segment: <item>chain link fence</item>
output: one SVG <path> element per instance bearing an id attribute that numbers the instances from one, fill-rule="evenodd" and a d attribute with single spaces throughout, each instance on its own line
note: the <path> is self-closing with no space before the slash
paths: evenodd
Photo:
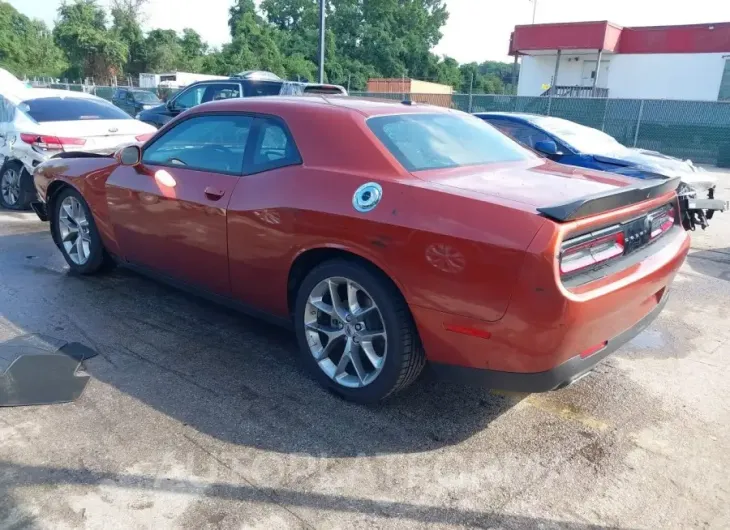
<path id="1" fill-rule="evenodd" d="M 547 115 L 563 118 L 604 131 L 625 145 L 658 151 L 668 155 L 691 160 L 696 163 L 730 167 L 730 101 L 633 100 L 629 99 L 549 97 L 533 97 L 502 95 L 450 94 L 414 94 L 351 92 L 352 96 L 386 99 L 399 101 L 407 98 L 417 102 L 452 108 L 468 112 L 517 112 Z M 110 101 L 115 90 L 120 87 L 65 84 L 53 84 L 49 87 L 90 93 Z M 158 94 L 165 100 L 178 91 L 167 89 L 165 94 Z"/>
<path id="2" fill-rule="evenodd" d="M 531 97 L 503 95 L 435 94 L 383 94 L 362 92 L 350 94 L 356 96 L 402 100 L 407 97 L 415 101 L 453 108 L 468 112 L 517 112 L 547 115 L 563 118 L 601 130 L 614 137 L 624 145 L 659 151 L 667 155 L 722 167 L 730 167 L 730 102 L 663 100 L 641 100 L 598 98 Z"/>

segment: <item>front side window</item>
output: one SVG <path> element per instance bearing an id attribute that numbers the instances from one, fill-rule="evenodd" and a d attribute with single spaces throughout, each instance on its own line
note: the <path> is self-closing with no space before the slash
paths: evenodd
<path id="1" fill-rule="evenodd" d="M 236 98 L 241 97 L 241 88 L 239 84 L 235 83 L 222 83 L 220 84 L 207 84 L 194 87 L 182 93 L 175 101 L 175 107 L 182 110 L 194 107 L 203 103 L 225 99 Z"/>
<path id="2" fill-rule="evenodd" d="M 133 98 L 136 102 L 150 104 L 159 104 L 160 102 L 159 98 L 154 94 L 150 92 L 146 91 L 133 92 Z"/>
<path id="3" fill-rule="evenodd" d="M 60 97 L 51 97 L 26 100 L 20 104 L 20 108 L 33 120 L 38 123 L 68 121 L 113 120 L 132 119 L 129 115 L 107 101 L 88 98 Z"/>
<path id="4" fill-rule="evenodd" d="M 166 133 L 145 149 L 142 160 L 145 164 L 184 167 L 190 169 L 239 175 L 242 171 L 244 154 L 253 118 L 245 116 L 209 115 L 194 117 L 180 123 Z"/>
<path id="5" fill-rule="evenodd" d="M 293 139 L 289 133 L 281 123 L 275 120 L 268 118 L 261 118 L 258 139 L 254 147 L 253 158 L 253 171 L 258 171 L 302 163 L 301 159 Z"/>
<path id="6" fill-rule="evenodd" d="M 530 148 L 534 149 L 537 142 L 544 141 L 555 141 L 546 134 L 538 129 L 526 124 L 505 120 L 495 120 L 488 122 L 520 143 Z"/>
<path id="7" fill-rule="evenodd" d="M 440 113 L 438 114 L 406 114 L 381 116 L 368 119 L 368 127 L 408 171 L 416 171 L 525 160 L 534 158 L 535 155 L 478 118 L 460 113 Z"/>
<path id="8" fill-rule="evenodd" d="M 566 120 L 552 117 L 536 117 L 531 120 L 537 125 L 565 143 L 581 152 L 591 154 L 615 155 L 617 156 L 626 151 L 626 148 L 611 136 L 601 131 Z"/>
<path id="9" fill-rule="evenodd" d="M 200 86 L 192 87 L 180 94 L 174 101 L 175 108 L 182 110 L 191 108 L 201 104 L 206 85 L 202 85 Z"/>

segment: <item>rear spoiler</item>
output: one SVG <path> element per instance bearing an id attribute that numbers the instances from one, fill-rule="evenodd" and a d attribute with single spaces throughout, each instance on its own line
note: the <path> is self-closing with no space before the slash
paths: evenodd
<path id="1" fill-rule="evenodd" d="M 678 188 L 681 180 L 679 177 L 668 179 L 643 181 L 634 185 L 587 196 L 571 202 L 536 208 L 543 215 L 554 220 L 564 222 L 594 215 L 659 197 Z"/>

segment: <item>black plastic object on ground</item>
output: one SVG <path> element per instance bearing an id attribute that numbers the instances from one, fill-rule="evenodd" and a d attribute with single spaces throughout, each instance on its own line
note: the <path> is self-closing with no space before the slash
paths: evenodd
<path id="1" fill-rule="evenodd" d="M 95 351 L 79 343 L 74 342 L 68 343 L 49 337 L 38 335 L 25 335 L 0 344 L 0 406 L 46 405 L 70 402 L 80 398 L 90 378 L 83 370 L 82 362 L 97 355 Z"/>

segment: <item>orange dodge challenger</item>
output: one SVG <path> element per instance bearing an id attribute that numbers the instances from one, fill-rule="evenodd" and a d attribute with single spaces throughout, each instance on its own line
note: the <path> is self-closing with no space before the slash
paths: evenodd
<path id="1" fill-rule="evenodd" d="M 50 224 L 52 236 L 72 271 L 90 275 L 117 263 L 229 305 L 294 327 L 304 361 L 323 385 L 351 401 L 378 402 L 414 381 L 427 363 L 449 376 L 476 380 L 492 388 L 545 392 L 569 384 L 646 327 L 664 307 L 672 280 L 688 252 L 689 238 L 678 222 L 677 181 L 642 181 L 559 165 L 535 155 L 479 119 L 460 112 L 416 104 L 326 97 L 267 97 L 214 102 L 193 108 L 165 126 L 142 146 L 127 146 L 112 156 L 66 153 L 41 165 L 34 174 L 40 200 L 33 209 Z"/>

